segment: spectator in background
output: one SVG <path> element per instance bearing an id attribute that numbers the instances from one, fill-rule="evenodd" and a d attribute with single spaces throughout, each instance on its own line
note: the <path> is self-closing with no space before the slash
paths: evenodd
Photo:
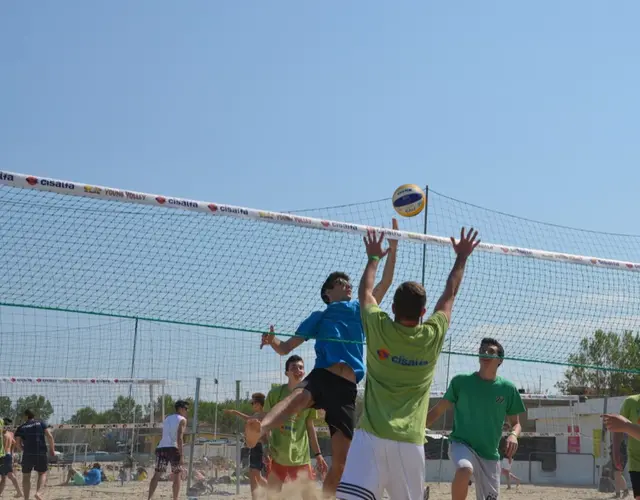
<path id="1" fill-rule="evenodd" d="M 22 498 L 22 491 L 18 481 L 13 472 L 13 454 L 16 450 L 16 443 L 14 433 L 6 429 L 2 438 L 4 449 L 4 458 L 0 457 L 0 496 L 2 493 L 6 485 L 6 479 L 8 478 L 13 484 L 17 492 L 14 498 Z M 12 425 L 12 418 L 4 418 L 3 420 L 5 425 Z"/>
<path id="2" fill-rule="evenodd" d="M 90 469 L 83 474 L 71 467 L 69 469 L 64 485 L 68 485 L 70 482 L 74 485 L 79 486 L 84 486 L 99 485 L 102 481 L 102 476 L 103 472 L 99 463 L 94 463 Z"/>
<path id="3" fill-rule="evenodd" d="M 31 480 L 31 474 L 34 469 L 38 475 L 35 499 L 41 500 L 46 483 L 48 467 L 48 456 L 55 457 L 55 445 L 53 436 L 46 422 L 36 419 L 33 411 L 28 409 L 23 413 L 27 421 L 19 426 L 15 434 L 16 441 L 18 448 L 23 450 L 21 466 L 23 475 L 23 483 L 24 499 L 30 500 Z M 47 441 L 50 447 L 47 450 Z"/>

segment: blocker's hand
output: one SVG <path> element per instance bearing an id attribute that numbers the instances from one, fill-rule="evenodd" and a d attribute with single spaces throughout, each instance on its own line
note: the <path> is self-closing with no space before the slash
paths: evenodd
<path id="1" fill-rule="evenodd" d="M 456 243 L 455 239 L 451 236 L 451 241 L 455 252 L 459 257 L 468 258 L 471 254 L 480 243 L 482 241 L 476 239 L 478 235 L 478 231 L 471 228 L 465 236 L 465 230 L 464 226 L 461 230 L 460 240 Z"/>
<path id="2" fill-rule="evenodd" d="M 382 245 L 383 240 L 384 242 L 384 233 L 380 233 L 379 237 L 377 237 L 376 233 L 373 229 L 369 229 L 366 236 L 363 238 L 367 254 L 370 258 L 373 257 L 380 259 L 384 258 L 389 252 L 389 248 L 383 250 Z"/>
<path id="3" fill-rule="evenodd" d="M 274 325 L 270 325 L 270 329 L 268 334 L 263 334 L 262 336 L 260 348 L 261 349 L 266 345 L 271 345 L 275 337 L 274 333 L 275 331 Z"/>

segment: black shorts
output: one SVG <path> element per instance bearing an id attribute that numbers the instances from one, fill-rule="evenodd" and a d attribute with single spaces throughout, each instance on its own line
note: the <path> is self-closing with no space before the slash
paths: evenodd
<path id="1" fill-rule="evenodd" d="M 264 468 L 263 457 L 263 444 L 259 442 L 255 447 L 249 450 L 249 468 L 252 469 L 262 470 Z"/>
<path id="2" fill-rule="evenodd" d="M 42 454 L 31 454 L 23 453 L 21 464 L 22 472 L 24 474 L 29 474 L 34 470 L 39 473 L 44 473 L 48 471 L 48 458 L 46 453 Z"/>
<path id="3" fill-rule="evenodd" d="M 640 471 L 629 471 L 629 476 L 630 476 L 633 493 L 634 497 L 636 497 L 640 496 Z"/>
<path id="4" fill-rule="evenodd" d="M 357 390 L 356 384 L 325 369 L 313 369 L 298 386 L 310 392 L 314 402 L 313 408 L 325 410 L 325 418 L 332 437 L 336 431 L 341 431 L 348 439 L 352 440 L 355 424 L 355 409 Z"/>
<path id="5" fill-rule="evenodd" d="M 13 456 L 10 454 L 6 454 L 5 456 L 0 458 L 0 476 L 6 476 L 13 472 Z"/>
<path id="6" fill-rule="evenodd" d="M 173 447 L 156 448 L 156 458 L 155 471 L 158 472 L 163 473 L 167 471 L 169 464 L 171 467 L 171 472 L 173 473 L 181 471 L 181 464 L 180 466 L 181 457 L 177 448 Z"/>

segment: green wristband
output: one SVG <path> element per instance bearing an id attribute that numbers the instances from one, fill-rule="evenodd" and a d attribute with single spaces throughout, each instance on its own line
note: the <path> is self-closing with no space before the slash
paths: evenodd
<path id="1" fill-rule="evenodd" d="M 374 261 L 379 261 L 380 259 L 380 257 L 376 256 L 369 256 L 369 260 Z"/>

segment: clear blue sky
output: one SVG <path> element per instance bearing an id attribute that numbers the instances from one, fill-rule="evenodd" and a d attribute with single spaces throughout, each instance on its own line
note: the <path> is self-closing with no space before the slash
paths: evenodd
<path id="1" fill-rule="evenodd" d="M 530 218 L 597 230 L 638 234 L 640 144 L 638 130 L 640 76 L 638 24 L 640 4 L 632 1 L 493 2 L 183 2 L 4 2 L 0 4 L 0 169 L 129 189 L 276 210 L 320 207 L 387 198 L 400 183 L 417 183 L 465 201 Z M 616 251 L 604 236 L 588 248 L 603 257 L 626 258 L 638 245 L 621 242 Z M 524 227 L 514 242 L 544 248 L 545 241 Z M 509 228 L 494 220 L 492 241 L 511 242 Z M 547 240 L 558 251 L 575 240 Z M 526 367 L 518 369 L 525 380 L 535 380 Z M 269 370 L 279 371 L 276 360 L 269 360 Z M 443 279 L 448 260 L 441 258 Z M 47 365 L 53 375 L 59 365 Z"/>
<path id="2" fill-rule="evenodd" d="M 146 191 L 275 209 L 306 208 L 387 197 L 402 182 L 425 184 L 457 198 L 528 217 L 599 230 L 640 233 L 636 215 L 640 210 L 636 187 L 640 183 L 638 131 L 640 68 L 636 61 L 640 48 L 637 32 L 640 4 L 634 1 L 490 2 L 218 2 L 194 1 L 70 2 L 3 2 L 0 8 L 0 145 L 2 168 Z"/>

